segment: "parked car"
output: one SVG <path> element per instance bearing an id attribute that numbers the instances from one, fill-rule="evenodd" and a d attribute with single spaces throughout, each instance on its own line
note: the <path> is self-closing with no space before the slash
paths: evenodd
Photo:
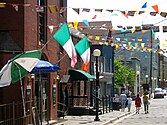
<path id="1" fill-rule="evenodd" d="M 162 89 L 162 90 L 164 94 L 165 97 L 167 93 L 167 90 L 166 89 Z"/>
<path id="2" fill-rule="evenodd" d="M 162 89 L 160 88 L 156 88 L 154 92 L 154 99 L 157 98 L 164 98 L 164 93 Z"/>

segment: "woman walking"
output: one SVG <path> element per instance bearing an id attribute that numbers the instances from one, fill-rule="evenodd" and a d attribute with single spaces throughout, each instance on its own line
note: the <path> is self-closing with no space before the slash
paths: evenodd
<path id="1" fill-rule="evenodd" d="M 142 104 L 141 99 L 138 93 L 137 96 L 135 100 L 136 112 L 137 113 L 139 114 L 139 112 L 141 105 Z"/>
<path id="2" fill-rule="evenodd" d="M 128 103 L 127 107 L 128 105 L 128 112 L 130 112 L 131 108 L 132 98 L 128 95 L 127 99 Z"/>

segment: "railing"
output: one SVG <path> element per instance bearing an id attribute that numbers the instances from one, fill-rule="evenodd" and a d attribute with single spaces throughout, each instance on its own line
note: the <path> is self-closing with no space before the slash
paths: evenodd
<path id="1" fill-rule="evenodd" d="M 60 115 L 63 116 L 63 120 L 65 115 L 66 115 L 67 111 L 67 106 L 63 103 L 58 102 L 58 105 L 61 107 L 56 111 L 62 114 Z"/>
<path id="2" fill-rule="evenodd" d="M 26 110 L 25 108 L 26 112 L 26 116 L 24 116 L 23 103 L 21 102 L 15 102 L 7 104 L 1 104 L 0 107 L 0 125 L 25 125 L 32 124 L 34 123 L 33 119 L 33 115 L 32 110 L 31 108 L 35 106 L 36 107 L 38 107 L 38 108 L 37 112 L 40 118 L 41 114 L 41 113 L 44 114 L 48 112 L 46 110 L 42 110 L 44 111 L 42 113 L 39 107 L 38 104 L 41 104 L 38 101 L 41 99 L 37 99 L 36 101 L 35 100 L 27 101 L 25 102 Z M 41 116 L 40 121 L 41 121 L 41 118 L 43 118 L 46 120 L 46 118 L 42 117 Z M 36 103 L 34 103 L 35 101 Z"/>
<path id="3" fill-rule="evenodd" d="M 0 125 L 24 125 L 32 122 L 31 116 L 32 115 L 28 114 L 25 116 L 24 116 L 22 103 L 19 102 L 17 103 L 14 102 L 9 104 L 4 104 L 0 105 Z"/>
<path id="4" fill-rule="evenodd" d="M 108 110 L 110 112 L 112 108 L 112 100 L 110 96 L 102 96 L 102 98 L 97 97 L 96 96 L 92 94 L 93 100 L 94 100 L 94 104 L 93 107 L 96 108 L 95 105 L 96 107 L 95 102 L 96 98 L 99 100 L 99 107 L 102 111 L 103 115 L 106 111 L 107 114 Z"/>

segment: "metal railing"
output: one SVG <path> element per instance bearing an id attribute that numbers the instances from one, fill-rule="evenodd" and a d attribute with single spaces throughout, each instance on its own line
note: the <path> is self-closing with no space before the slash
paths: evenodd
<path id="1" fill-rule="evenodd" d="M 8 104 L 4 104 L 0 105 L 0 125 L 24 125 L 30 123 L 31 123 L 32 119 L 31 118 L 31 113 L 30 115 L 27 111 L 27 115 L 25 117 L 23 111 L 22 103 L 18 102 L 16 103 L 15 102 Z"/>
<path id="2" fill-rule="evenodd" d="M 38 107 L 37 109 L 37 113 L 39 116 L 40 118 L 41 114 L 43 114 L 42 117 L 43 115 L 42 119 L 46 120 L 47 119 L 48 121 L 48 118 L 44 118 L 44 114 L 47 114 L 47 111 L 45 110 L 41 111 L 41 108 L 39 106 L 40 102 L 37 102 L 41 99 L 37 99 L 37 100 L 26 101 L 25 103 L 26 109 L 25 108 L 26 112 L 26 116 L 24 116 L 24 110 L 22 102 L 14 102 L 7 104 L 1 104 L 0 107 L 0 125 L 24 125 L 33 124 L 34 122 L 32 110 L 32 107 Z M 40 120 L 41 122 L 41 117 Z"/>
<path id="3" fill-rule="evenodd" d="M 101 98 L 97 97 L 94 95 L 92 93 L 93 101 L 94 99 L 94 103 L 93 107 L 96 108 L 95 106 L 95 102 L 96 98 L 98 98 L 99 102 L 99 106 L 100 110 L 102 110 L 103 115 L 105 112 L 107 113 L 111 111 L 112 107 L 112 100 L 110 96 L 102 96 Z"/>
<path id="4" fill-rule="evenodd" d="M 66 105 L 63 103 L 58 102 L 58 104 L 60 108 L 58 108 L 57 112 L 61 114 L 61 115 L 58 116 L 61 117 L 62 116 L 64 120 L 64 116 L 67 114 L 67 110 L 68 110 Z"/>

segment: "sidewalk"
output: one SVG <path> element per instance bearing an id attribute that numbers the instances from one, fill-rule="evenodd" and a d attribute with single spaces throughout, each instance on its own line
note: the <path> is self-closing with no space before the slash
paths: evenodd
<path id="1" fill-rule="evenodd" d="M 115 120 L 119 120 L 117 119 L 124 117 L 128 115 L 133 114 L 135 113 L 135 109 L 134 100 L 132 103 L 131 112 L 129 112 L 128 113 L 127 108 L 126 108 L 125 112 L 117 111 L 111 111 L 107 113 L 100 115 L 99 114 L 100 121 L 94 121 L 95 117 L 96 116 L 91 115 L 75 116 L 65 116 L 64 120 L 61 122 L 57 123 L 54 121 L 52 121 L 48 122 L 52 125 L 78 125 L 82 124 L 91 125 L 106 125 L 115 121 Z"/>

